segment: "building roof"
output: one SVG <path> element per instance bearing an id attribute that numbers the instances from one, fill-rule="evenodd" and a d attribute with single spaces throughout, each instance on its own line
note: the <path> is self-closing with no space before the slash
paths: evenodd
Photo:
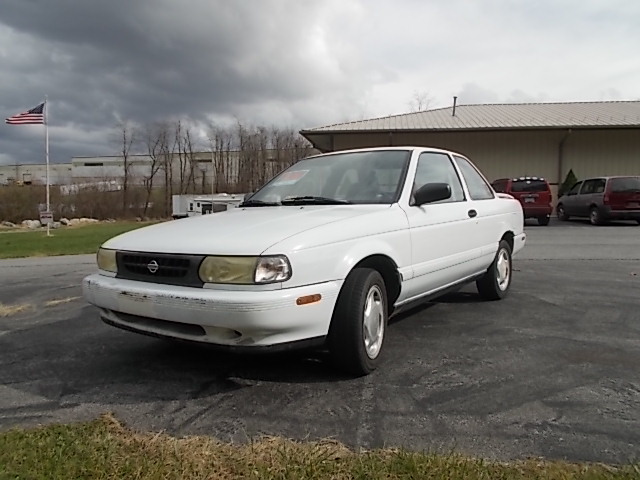
<path id="1" fill-rule="evenodd" d="M 495 104 L 481 104 L 455 105 L 455 115 L 453 115 L 454 106 L 430 110 L 318 127 L 301 131 L 302 135 L 309 134 L 363 132 L 414 131 L 450 131 L 496 129 L 579 128 L 623 127 L 627 128 L 640 127 L 640 101 L 606 101 L 600 102 L 547 103 Z"/>

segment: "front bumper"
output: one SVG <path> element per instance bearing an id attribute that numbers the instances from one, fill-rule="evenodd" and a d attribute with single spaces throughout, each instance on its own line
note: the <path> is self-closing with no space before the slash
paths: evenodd
<path id="1" fill-rule="evenodd" d="M 335 281 L 287 289 L 254 291 L 250 290 L 218 290 L 157 284 L 115 278 L 93 273 L 83 279 L 82 286 L 84 296 L 88 302 L 99 307 L 101 318 L 107 323 L 141 333 L 236 347 L 264 347 L 318 338 L 327 335 L 334 307 L 342 282 Z M 320 294 L 322 299 L 316 303 L 305 305 L 296 305 L 298 297 Z"/>

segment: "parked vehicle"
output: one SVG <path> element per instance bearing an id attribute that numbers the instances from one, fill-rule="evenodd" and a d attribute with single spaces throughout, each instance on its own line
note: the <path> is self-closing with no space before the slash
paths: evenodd
<path id="1" fill-rule="evenodd" d="M 556 210 L 559 220 L 566 221 L 573 217 L 588 217 L 592 225 L 600 225 L 605 224 L 612 220 L 634 220 L 640 225 L 640 176 L 611 176 L 609 177 L 596 177 L 577 182 L 566 194 L 559 198 Z"/>
<path id="2" fill-rule="evenodd" d="M 83 294 L 89 302 L 99 307 L 99 314 L 106 323 L 138 333 L 196 341 L 253 351 L 312 346 L 327 348 L 336 366 L 357 375 L 367 374 L 379 365 L 389 316 L 474 281 L 481 298 L 498 301 L 508 293 L 512 279 L 512 256 L 525 246 L 522 207 L 513 197 L 496 195 L 484 177 L 467 158 L 454 152 L 423 147 L 385 147 L 333 152 L 303 159 L 279 174 L 237 207 L 214 215 L 205 215 L 139 228 L 106 241 L 97 252 L 98 272 L 83 279 Z"/>
<path id="3" fill-rule="evenodd" d="M 244 194 L 230 194 L 223 193 L 214 195 L 176 194 L 172 195 L 172 218 L 177 219 L 200 215 L 220 212 L 235 207 L 241 203 L 244 198 Z"/>
<path id="4" fill-rule="evenodd" d="M 553 213 L 552 200 L 552 193 L 548 181 L 541 177 L 528 177 L 508 178 L 496 179 L 492 184 L 492 186 L 496 192 L 508 194 L 519 200 L 522 206 L 524 214 L 524 218 L 536 218 L 539 224 L 545 226 L 549 224 L 552 211 Z"/>

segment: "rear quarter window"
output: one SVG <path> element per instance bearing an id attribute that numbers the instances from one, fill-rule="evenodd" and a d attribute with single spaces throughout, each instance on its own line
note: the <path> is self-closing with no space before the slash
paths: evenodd
<path id="1" fill-rule="evenodd" d="M 626 177 L 624 178 L 616 178 L 610 180 L 610 191 L 614 193 L 633 192 L 640 192 L 640 177 Z"/>

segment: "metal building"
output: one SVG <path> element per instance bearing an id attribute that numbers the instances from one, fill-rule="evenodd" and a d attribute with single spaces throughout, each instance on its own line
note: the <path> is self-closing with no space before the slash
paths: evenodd
<path id="1" fill-rule="evenodd" d="M 319 150 L 326 151 L 373 146 L 395 146 L 408 145 L 431 146 L 455 150 L 470 157 L 490 181 L 500 177 L 539 176 L 546 177 L 556 190 L 571 168 L 578 179 L 596 175 L 640 175 L 640 101 L 620 101 L 565 103 L 490 104 L 456 105 L 455 100 L 450 107 L 307 129 L 300 132 Z"/>

